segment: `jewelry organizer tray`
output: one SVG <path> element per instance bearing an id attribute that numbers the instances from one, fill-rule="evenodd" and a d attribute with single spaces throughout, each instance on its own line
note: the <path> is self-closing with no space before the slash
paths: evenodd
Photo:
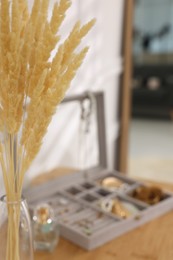
<path id="1" fill-rule="evenodd" d="M 92 250 L 117 237 L 173 209 L 173 196 L 171 193 L 162 191 L 158 201 L 154 201 L 159 197 L 157 191 L 154 198 L 150 198 L 152 203 L 145 202 L 134 196 L 134 193 L 146 186 L 140 182 L 131 179 L 115 171 L 110 171 L 106 169 L 106 149 L 104 119 L 104 105 L 102 93 L 96 93 L 95 96 L 97 108 L 97 113 L 99 145 L 99 166 L 93 168 L 88 170 L 66 175 L 32 188 L 25 192 L 25 197 L 27 198 L 31 212 L 40 202 L 48 203 L 54 208 L 55 214 L 59 220 L 61 236 L 82 247 L 88 250 Z M 117 181 L 120 184 L 113 188 L 103 185 L 105 179 Z M 75 97 L 79 101 L 83 100 L 88 97 L 87 93 L 86 95 Z M 64 102 L 73 101 L 74 98 L 69 98 Z"/>

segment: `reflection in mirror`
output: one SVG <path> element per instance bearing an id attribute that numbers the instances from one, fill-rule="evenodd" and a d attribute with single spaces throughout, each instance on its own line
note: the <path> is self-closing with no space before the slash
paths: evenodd
<path id="1" fill-rule="evenodd" d="M 157 63 L 158 59 L 161 62 L 172 62 L 173 58 L 173 19 L 172 15 L 173 9 L 173 0 L 137 0 L 135 1 L 134 22 L 133 30 L 134 40 L 133 49 L 134 59 L 135 63 Z"/>
<path id="2" fill-rule="evenodd" d="M 129 167 L 129 172 L 133 177 L 144 178 L 150 180 L 169 182 L 173 181 L 173 122 L 172 124 L 173 116 L 173 0 L 136 0 L 134 10 L 133 35 L 133 72 L 131 84 L 132 94 L 132 116 L 130 132 Z"/>

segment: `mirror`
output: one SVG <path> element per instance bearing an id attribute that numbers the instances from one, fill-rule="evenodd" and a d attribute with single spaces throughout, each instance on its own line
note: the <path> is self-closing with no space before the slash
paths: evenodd
<path id="1" fill-rule="evenodd" d="M 131 176 L 152 180 L 168 182 L 173 181 L 173 176 L 172 172 L 173 166 L 173 84 L 173 0 L 136 0 L 134 8 L 133 33 L 133 71 L 131 91 L 132 91 L 132 117 L 130 129 L 129 170 Z"/>

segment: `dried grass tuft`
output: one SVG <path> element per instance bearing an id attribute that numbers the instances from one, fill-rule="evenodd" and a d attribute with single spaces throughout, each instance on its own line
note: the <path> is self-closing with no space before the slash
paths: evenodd
<path id="1" fill-rule="evenodd" d="M 20 200 L 25 172 L 40 149 L 44 135 L 55 111 L 57 106 L 62 100 L 86 55 L 88 47 L 76 54 L 76 50 L 82 39 L 90 31 L 96 20 L 92 20 L 83 27 L 77 22 L 67 39 L 59 45 L 60 37 L 58 33 L 61 25 L 71 4 L 71 0 L 61 0 L 53 6 L 52 17 L 48 21 L 49 0 L 35 0 L 30 14 L 26 0 L 1 0 L 0 9 L 0 130 L 3 134 L 3 139 L 0 144 L 0 158 L 7 198 L 8 201 L 13 201 Z M 9 229 L 8 243 L 7 248 L 7 260 L 19 260 L 18 243 L 18 233 L 16 224 L 16 229 Z M 19 211 L 13 215 L 9 210 L 9 219 L 15 222 L 19 220 Z M 51 60 L 52 51 L 58 49 L 53 59 Z M 15 246 L 13 243 L 12 237 L 15 238 Z M 10 248 L 15 249 L 10 252 Z"/>
<path id="2" fill-rule="evenodd" d="M 82 27 L 78 21 L 68 37 L 59 47 L 52 61 L 50 59 L 52 52 L 56 47 L 60 39 L 58 33 L 67 11 L 71 5 L 71 1 L 67 0 L 61 0 L 54 5 L 50 22 L 48 19 L 49 0 L 35 0 L 33 6 L 31 14 L 29 12 L 26 0 L 11 0 L 11 6 L 8 0 L 2 0 L 0 7 L 0 82 L 0 130 L 1 128 L 9 139 L 12 135 L 16 139 L 20 132 L 22 138 L 17 138 L 17 144 L 18 148 L 15 152 L 20 152 L 21 159 L 16 174 L 20 175 L 20 183 L 18 183 L 18 187 L 21 193 L 24 173 L 27 169 L 41 147 L 43 137 L 45 133 L 58 104 L 61 102 L 68 88 L 78 69 L 82 63 L 89 48 L 86 48 L 79 53 L 75 52 L 82 39 L 94 25 L 95 21 L 94 19 Z M 6 159 L 2 152 L 1 162 Z M 13 166 L 11 175 L 15 175 L 15 170 Z M 25 112 L 26 102 L 30 101 L 29 103 Z M 7 149 L 2 151 L 6 152 Z"/>

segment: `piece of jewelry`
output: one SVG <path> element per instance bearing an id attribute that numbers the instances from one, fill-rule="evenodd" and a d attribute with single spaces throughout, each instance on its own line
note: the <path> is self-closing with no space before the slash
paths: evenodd
<path id="1" fill-rule="evenodd" d="M 117 215 L 122 218 L 127 218 L 132 215 L 130 211 L 122 204 L 120 200 L 116 199 L 115 198 L 112 210 L 112 214 L 113 212 L 116 216 Z"/>
<path id="2" fill-rule="evenodd" d="M 134 197 L 134 198 L 142 201 L 148 204 L 152 205 L 156 204 L 160 201 L 162 200 L 163 194 L 162 190 L 159 188 L 152 186 L 150 187 L 142 186 L 135 189 L 136 190 L 132 193 L 132 197 Z"/>
<path id="3" fill-rule="evenodd" d="M 78 156 L 78 165 L 81 165 L 81 167 L 84 172 L 84 174 L 87 180 L 87 170 L 90 166 L 89 156 L 89 149 L 91 134 L 91 130 L 93 130 L 93 116 L 95 116 L 96 112 L 96 100 L 94 94 L 90 92 L 87 92 L 87 96 L 86 99 L 82 100 L 81 105 L 81 111 L 79 129 L 79 144 L 78 151 L 79 149 Z"/>
<path id="4" fill-rule="evenodd" d="M 134 204 L 130 202 L 126 201 L 121 201 L 122 205 L 131 213 L 131 215 L 139 214 L 140 213 L 140 209 Z"/>
<path id="5" fill-rule="evenodd" d="M 108 177 L 104 178 L 101 182 L 101 185 L 106 188 L 117 189 L 121 187 L 122 187 L 122 186 L 124 183 L 122 181 L 115 177 Z"/>
<path id="6" fill-rule="evenodd" d="M 103 211 L 110 213 L 111 213 L 113 208 L 114 202 L 114 200 L 110 199 L 104 199 L 100 201 L 99 204 L 99 205 Z"/>
<path id="7" fill-rule="evenodd" d="M 115 214 L 116 215 L 122 218 L 126 218 L 132 215 L 132 214 L 123 204 L 120 200 L 116 198 L 117 199 L 107 199 L 101 200 L 100 205 L 101 209 L 106 212 Z"/>

